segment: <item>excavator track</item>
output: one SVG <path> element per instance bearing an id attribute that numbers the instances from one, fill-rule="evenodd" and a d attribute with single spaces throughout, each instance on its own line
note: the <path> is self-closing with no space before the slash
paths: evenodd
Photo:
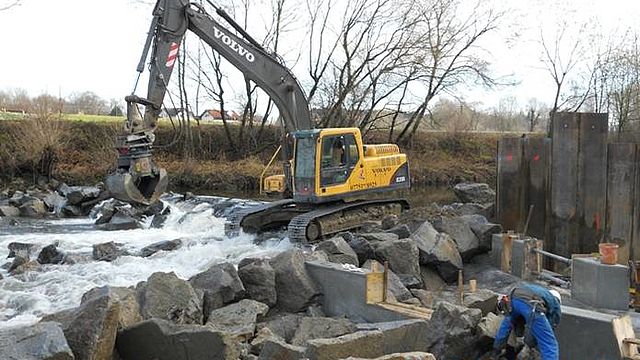
<path id="1" fill-rule="evenodd" d="M 263 224 L 247 224 L 247 219 L 251 222 L 259 221 L 259 218 L 266 217 L 276 212 L 280 213 L 284 211 L 295 211 L 295 202 L 291 199 L 283 199 L 276 201 L 262 204 L 243 209 L 235 212 L 228 218 L 225 224 L 225 233 L 229 236 L 237 236 L 240 232 L 242 230 L 253 233 L 258 232 L 264 228 Z"/>
<path id="2" fill-rule="evenodd" d="M 324 237 L 344 231 L 360 227 L 363 221 L 376 219 L 380 219 L 386 215 L 393 214 L 399 215 L 403 210 L 410 208 L 407 200 L 403 199 L 390 199 L 388 200 L 381 200 L 361 201 L 350 203 L 343 203 L 331 205 L 304 213 L 295 217 L 289 222 L 288 229 L 289 237 L 291 242 L 310 243 L 321 239 Z"/>

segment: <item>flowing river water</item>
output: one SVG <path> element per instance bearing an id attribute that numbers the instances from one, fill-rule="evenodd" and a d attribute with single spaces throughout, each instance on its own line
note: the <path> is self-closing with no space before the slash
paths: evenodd
<path id="1" fill-rule="evenodd" d="M 31 243 L 41 247 L 54 243 L 58 243 L 58 248 L 69 256 L 87 259 L 72 265 L 42 265 L 42 271 L 35 271 L 15 276 L 9 275 L 5 269 L 0 270 L 4 279 L 0 280 L 0 328 L 25 325 L 37 322 L 42 316 L 79 305 L 82 294 L 94 287 L 107 285 L 116 286 L 130 286 L 147 279 L 154 272 L 175 272 L 177 276 L 185 279 L 206 269 L 213 264 L 223 262 L 238 263 L 242 258 L 271 256 L 292 247 L 284 233 L 256 244 L 254 236 L 245 234 L 232 239 L 225 237 L 224 232 L 225 218 L 220 215 L 220 208 L 216 206 L 217 198 L 210 198 L 212 203 L 181 202 L 169 198 L 164 200 L 166 206 L 171 206 L 171 213 L 162 227 L 120 231 L 101 231 L 94 227 L 92 218 L 28 220 L 19 218 L 19 225 L 10 225 L 5 221 L 0 224 L 0 259 L 6 258 L 9 252 L 7 247 L 10 242 Z M 142 248 L 155 242 L 182 238 L 182 246 L 174 251 L 157 253 L 147 258 L 132 256 L 121 256 L 112 262 L 92 261 L 91 256 L 93 245 L 111 241 L 122 244 L 129 253 L 134 254 Z M 242 204 L 238 199 L 236 207 Z"/>
<path id="2" fill-rule="evenodd" d="M 0 328 L 25 325 L 37 322 L 42 316 L 79 305 L 82 294 L 94 287 L 107 285 L 114 286 L 131 286 L 145 280 L 154 272 L 175 272 L 178 277 L 185 279 L 205 270 L 213 264 L 223 262 L 237 263 L 245 257 L 263 257 L 272 256 L 293 246 L 282 232 L 273 234 L 271 238 L 257 242 L 255 236 L 246 234 L 233 238 L 226 237 L 224 233 L 225 215 L 234 208 L 255 204 L 255 201 L 235 200 L 218 197 L 199 197 L 200 201 L 178 201 L 179 196 L 167 196 L 162 201 L 171 208 L 170 215 L 161 228 L 146 227 L 142 229 L 117 231 L 103 231 L 95 228 L 93 218 L 55 219 L 18 219 L 17 225 L 6 221 L 0 221 L 0 263 L 9 255 L 8 244 L 12 242 L 30 243 L 38 246 L 31 258 L 37 256 L 40 248 L 56 242 L 61 251 L 79 261 L 71 265 L 42 265 L 41 271 L 33 271 L 18 275 L 9 275 L 5 268 L 0 269 L 3 278 L 0 282 Z M 168 252 L 161 251 L 147 258 L 135 256 L 121 256 L 112 262 L 93 261 L 91 257 L 93 245 L 111 241 L 122 245 L 128 253 L 134 254 L 144 247 L 158 241 L 178 239 L 182 239 L 182 246 L 176 250 Z M 443 188 L 413 189 L 408 197 L 413 206 L 422 206 L 432 201 L 447 202 L 452 198 L 451 190 Z M 152 218 L 147 218 L 147 224 L 151 224 Z M 239 194 L 246 198 L 252 194 Z"/>

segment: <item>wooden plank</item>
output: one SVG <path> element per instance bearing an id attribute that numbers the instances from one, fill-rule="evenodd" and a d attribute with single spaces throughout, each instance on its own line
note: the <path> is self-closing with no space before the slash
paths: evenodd
<path id="1" fill-rule="evenodd" d="M 524 174 L 522 166 L 523 148 L 523 139 L 519 138 L 506 138 L 500 139 L 498 143 L 497 164 L 497 181 L 496 185 L 497 193 L 497 219 L 504 229 L 517 231 L 521 231 L 526 216 L 524 208 Z"/>
<path id="2" fill-rule="evenodd" d="M 507 273 L 511 273 L 511 258 L 513 241 L 516 237 L 515 235 L 507 233 L 502 234 L 502 239 L 503 243 L 501 257 L 501 271 Z"/>
<path id="3" fill-rule="evenodd" d="M 384 301 L 384 272 L 372 272 L 366 274 L 366 303 L 371 304 L 380 303 Z"/>
<path id="4" fill-rule="evenodd" d="M 433 312 L 433 310 L 422 307 L 399 303 L 392 303 L 394 304 L 386 303 L 380 303 L 375 305 L 385 309 L 399 313 L 409 317 L 427 320 L 430 320 Z"/>
<path id="5" fill-rule="evenodd" d="M 550 210 L 551 214 L 548 247 L 548 251 L 570 258 L 572 253 L 577 252 L 572 244 L 577 240 L 576 211 L 578 166 L 576 166 L 578 159 L 579 121 L 575 113 L 556 113 L 553 124 L 552 157 L 550 176 Z"/>
<path id="6" fill-rule="evenodd" d="M 635 340 L 635 333 L 633 329 L 632 322 L 628 315 L 625 315 L 612 320 L 613 332 L 615 337 L 617 341 L 620 352 L 621 357 L 627 357 L 632 358 L 638 355 L 637 345 L 634 345 L 634 342 L 631 342 L 631 338 Z"/>
<path id="7" fill-rule="evenodd" d="M 631 257 L 631 245 L 633 233 L 633 219 L 635 176 L 635 166 L 636 148 L 635 144 L 623 143 L 609 144 L 608 153 L 608 167 L 606 207 L 606 239 L 619 245 L 618 256 L 618 263 L 626 265 Z"/>
<path id="8" fill-rule="evenodd" d="M 605 221 L 607 166 L 608 115 L 604 113 L 578 113 L 580 130 L 579 135 L 577 210 L 578 241 L 572 244 L 573 252 L 579 252 L 583 253 L 597 251 L 600 242 L 604 235 Z"/>
<path id="9" fill-rule="evenodd" d="M 551 146 L 551 140 L 547 138 L 526 138 L 524 141 L 524 157 L 526 177 L 525 202 L 525 207 L 527 211 L 532 204 L 533 209 L 527 233 L 526 235 L 530 235 L 539 239 L 545 239 L 548 199 L 549 165 L 549 161 Z"/>

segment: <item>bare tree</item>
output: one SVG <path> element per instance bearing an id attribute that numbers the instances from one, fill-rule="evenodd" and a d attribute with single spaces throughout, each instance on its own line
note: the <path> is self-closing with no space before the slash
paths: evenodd
<path id="1" fill-rule="evenodd" d="M 21 1 L 22 0 L 0 0 L 0 11 L 4 11 L 20 5 Z"/>
<path id="2" fill-rule="evenodd" d="M 489 73 L 489 63 L 480 56 L 479 41 L 497 28 L 499 21 L 503 14 L 482 6 L 482 1 L 477 1 L 472 11 L 465 16 L 461 15 L 460 2 L 455 0 L 421 0 L 417 13 L 419 24 L 417 31 L 421 37 L 422 51 L 419 63 L 422 63 L 420 80 L 424 88 L 424 94 L 421 101 L 396 138 L 396 142 L 409 142 L 413 137 L 424 119 L 430 104 L 435 97 L 442 93 L 452 93 L 457 86 L 474 82 L 489 87 L 496 85 L 498 81 Z"/>

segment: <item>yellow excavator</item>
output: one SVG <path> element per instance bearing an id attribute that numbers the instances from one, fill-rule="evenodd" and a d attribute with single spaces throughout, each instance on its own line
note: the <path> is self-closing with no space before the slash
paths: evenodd
<path id="1" fill-rule="evenodd" d="M 124 132 L 116 140 L 118 155 L 117 171 L 107 177 L 105 183 L 113 196 L 124 201 L 145 204 L 154 203 L 166 189 L 168 183 L 166 171 L 155 164 L 151 157 L 155 130 L 171 74 L 178 55 L 180 45 L 187 29 L 193 32 L 268 94 L 278 108 L 286 134 L 281 141 L 284 174 L 268 177 L 261 185 L 268 191 L 282 191 L 283 199 L 237 211 L 228 220 L 226 230 L 231 236 L 242 230 L 246 232 L 258 232 L 286 226 L 290 240 L 296 242 L 312 242 L 339 232 L 356 228 L 368 220 L 379 220 L 389 214 L 398 214 L 409 206 L 405 199 L 391 197 L 396 191 L 410 188 L 408 160 L 395 144 L 364 145 L 359 128 L 334 128 L 314 129 L 306 96 L 297 80 L 276 54 L 268 52 L 227 15 L 224 10 L 207 1 L 233 30 L 223 25 L 207 13 L 202 5 L 184 0 L 158 0 L 153 11 L 153 19 L 137 70 L 141 74 L 151 49 L 147 99 L 132 94 L 126 97 L 127 115 Z M 145 107 L 144 116 L 140 113 L 139 104 Z"/>

